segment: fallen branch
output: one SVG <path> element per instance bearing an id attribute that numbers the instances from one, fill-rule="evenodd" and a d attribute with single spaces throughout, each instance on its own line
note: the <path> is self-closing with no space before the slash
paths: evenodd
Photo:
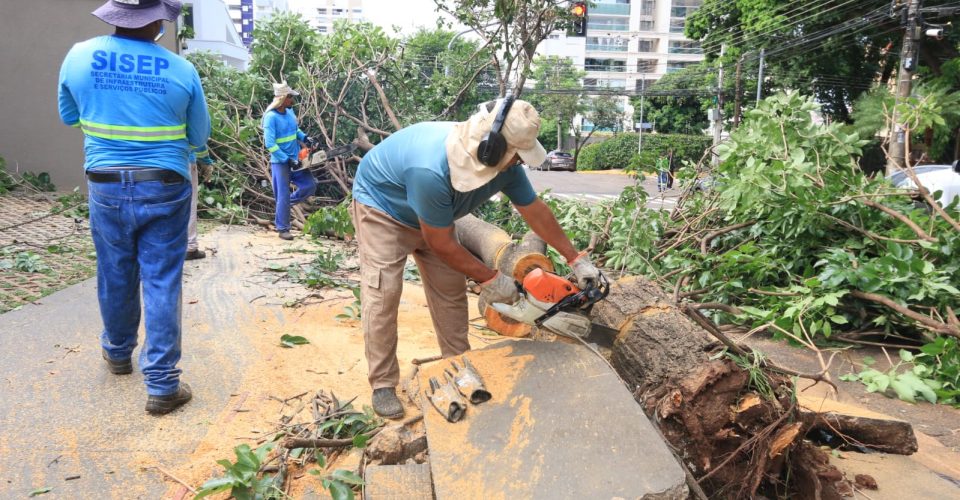
<path id="1" fill-rule="evenodd" d="M 708 254 L 708 244 L 714 239 L 724 234 L 743 228 L 751 226 L 757 222 L 754 221 L 749 221 L 736 224 L 719 229 L 710 233 L 701 240 L 701 254 L 706 255 Z"/>
<path id="2" fill-rule="evenodd" d="M 935 332 L 949 335 L 960 338 L 960 328 L 956 325 L 949 325 L 925 316 L 895 302 L 894 300 L 882 295 L 854 290 L 849 293 L 850 296 L 877 303 L 889 308 L 917 322 Z"/>
<path id="3" fill-rule="evenodd" d="M 332 439 L 314 438 L 287 438 L 282 441 L 282 446 L 287 449 L 306 448 L 332 448 L 349 446 L 353 446 L 353 438 Z M 379 426 L 368 434 L 368 438 L 372 438 L 384 428 Z"/>
<path id="4" fill-rule="evenodd" d="M 909 227 L 923 240 L 930 242 L 935 242 L 938 240 L 928 234 L 908 217 L 905 215 L 891 208 L 868 199 L 862 199 L 861 203 L 881 211 L 899 220 Z"/>

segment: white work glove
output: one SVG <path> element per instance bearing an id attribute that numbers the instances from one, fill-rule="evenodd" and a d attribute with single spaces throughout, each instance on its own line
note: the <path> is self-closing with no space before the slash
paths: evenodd
<path id="1" fill-rule="evenodd" d="M 503 274 L 498 271 L 496 275 L 486 282 L 480 283 L 481 291 L 480 297 L 488 306 L 494 303 L 500 303 L 512 305 L 519 301 L 520 297 L 518 290 L 513 279 Z"/>
<path id="2" fill-rule="evenodd" d="M 574 260 L 568 262 L 577 281 L 577 286 L 582 289 L 587 288 L 590 282 L 596 283 L 599 277 L 599 270 L 594 266 L 585 252 L 581 252 Z"/>

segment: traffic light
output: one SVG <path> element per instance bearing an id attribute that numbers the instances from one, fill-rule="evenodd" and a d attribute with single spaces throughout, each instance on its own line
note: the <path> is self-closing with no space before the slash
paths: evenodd
<path id="1" fill-rule="evenodd" d="M 587 32 L 587 24 L 588 8 L 587 3 L 578 1 L 571 4 L 570 12 L 573 17 L 573 22 L 570 36 L 579 37 L 585 37 Z"/>

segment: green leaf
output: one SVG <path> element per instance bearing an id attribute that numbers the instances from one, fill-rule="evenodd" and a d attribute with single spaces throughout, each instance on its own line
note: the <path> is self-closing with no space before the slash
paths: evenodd
<path id="1" fill-rule="evenodd" d="M 236 479 L 228 476 L 223 477 L 208 479 L 201 487 L 194 498 L 202 498 L 206 496 L 225 491 L 236 485 Z"/>
<path id="2" fill-rule="evenodd" d="M 834 316 L 830 316 L 830 321 L 835 324 L 839 325 L 843 325 L 848 323 L 847 319 L 842 315 L 832 315 Z"/>
<path id="3" fill-rule="evenodd" d="M 364 448 L 369 440 L 369 436 L 364 434 L 359 434 L 353 437 L 353 446 L 357 448 Z"/>
<path id="4" fill-rule="evenodd" d="M 914 358 L 914 356 L 911 352 L 907 351 L 904 349 L 900 349 L 899 351 L 899 355 L 901 359 L 905 362 L 912 362 Z"/>
<path id="5" fill-rule="evenodd" d="M 303 336 L 295 336 L 287 334 L 283 334 L 280 340 L 281 346 L 289 348 L 299 345 L 309 344 L 311 342 Z"/>
<path id="6" fill-rule="evenodd" d="M 890 382 L 891 387 L 896 393 L 900 399 L 908 402 L 915 403 L 915 391 L 911 385 L 898 379 L 895 379 Z"/>
<path id="7" fill-rule="evenodd" d="M 33 497 L 37 496 L 42 495 L 49 492 L 54 488 L 50 487 L 43 487 L 34 490 L 29 493 L 29 497 Z"/>
<path id="8" fill-rule="evenodd" d="M 329 481 L 329 485 L 328 488 L 333 499 L 334 500 L 354 500 L 354 492 L 347 484 L 337 481 Z"/>

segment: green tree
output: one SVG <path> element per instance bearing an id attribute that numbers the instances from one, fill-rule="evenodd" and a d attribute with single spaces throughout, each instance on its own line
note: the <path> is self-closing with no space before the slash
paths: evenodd
<path id="1" fill-rule="evenodd" d="M 701 41 L 709 60 L 718 58 L 721 45 L 726 44 L 728 49 L 721 63 L 731 70 L 737 58 L 744 55 L 751 74 L 756 74 L 757 54 L 764 47 L 767 53 L 764 85 L 768 91 L 780 89 L 800 89 L 813 94 L 822 105 L 825 112 L 844 122 L 850 122 L 849 105 L 877 80 L 886 84 L 896 68 L 901 34 L 896 28 L 899 20 L 887 15 L 890 5 L 889 0 L 862 0 L 852 3 L 840 0 L 798 2 L 789 0 L 706 0 L 701 8 L 687 19 L 686 34 L 689 38 Z M 752 85 L 744 85 L 744 89 L 755 88 L 755 78 Z"/>
<path id="2" fill-rule="evenodd" d="M 643 122 L 654 123 L 656 131 L 664 133 L 700 134 L 709 126 L 707 111 L 715 106 L 716 86 L 717 77 L 716 71 L 705 63 L 666 74 L 644 92 L 650 95 L 644 96 Z M 634 121 L 640 121 L 640 97 L 633 97 Z M 726 103 L 726 108 L 724 116 L 732 117 L 733 103 Z"/>
<path id="3" fill-rule="evenodd" d="M 482 49 L 489 50 L 491 67 L 497 82 L 497 95 L 502 96 L 511 91 L 513 95 L 520 97 L 538 46 L 554 30 L 567 26 L 572 18 L 566 3 L 552 0 L 532 0 L 522 1 L 500 0 L 435 0 L 438 10 L 447 13 L 467 27 L 482 40 Z"/>
<path id="4" fill-rule="evenodd" d="M 569 125 L 575 116 L 583 110 L 581 99 L 583 94 L 580 79 L 586 74 L 574 67 L 573 63 L 569 58 L 556 56 L 539 56 L 534 61 L 531 71 L 531 79 L 535 80 L 534 91 L 530 93 L 528 100 L 538 109 L 543 119 L 549 119 L 554 125 L 553 130 L 555 134 L 551 141 L 559 148 L 563 143 L 562 136 L 567 133 Z M 541 127 L 541 136 L 545 130 Z"/>

